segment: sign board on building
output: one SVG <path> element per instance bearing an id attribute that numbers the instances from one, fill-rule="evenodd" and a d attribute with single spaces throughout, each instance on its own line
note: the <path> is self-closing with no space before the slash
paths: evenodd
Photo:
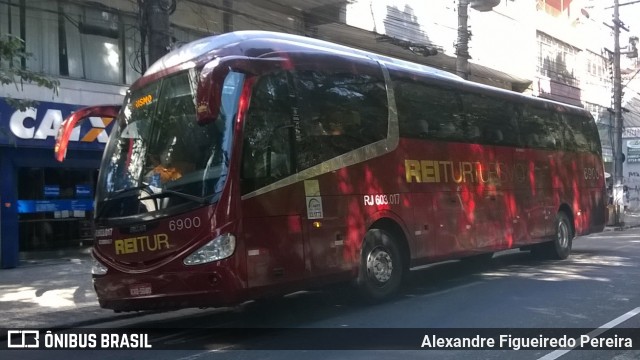
<path id="1" fill-rule="evenodd" d="M 627 142 L 627 150 L 626 161 L 629 163 L 640 163 L 640 140 L 630 140 L 628 141 Z"/>
<path id="2" fill-rule="evenodd" d="M 0 124 L 4 131 L 0 131 L 0 145 L 9 145 L 21 147 L 41 147 L 53 149 L 57 132 L 64 118 L 81 106 L 48 102 L 39 102 L 37 107 L 29 108 L 24 111 L 17 110 L 5 103 L 4 98 L 0 98 Z M 69 145 L 69 149 L 94 150 L 103 150 L 114 122 L 112 118 L 91 117 L 88 121 L 83 122 L 80 127 L 76 128 L 72 134 Z"/>
<path id="3" fill-rule="evenodd" d="M 622 138 L 640 138 L 640 127 L 627 127 L 623 129 Z"/>
<path id="4" fill-rule="evenodd" d="M 67 200 L 18 200 L 17 205 L 18 213 L 32 213 L 53 212 L 68 211 L 66 212 L 79 211 L 93 211 L 93 201 L 89 199 L 81 200 L 65 199 Z"/>
<path id="5" fill-rule="evenodd" d="M 60 186 L 58 185 L 49 185 L 45 184 L 44 187 L 43 191 L 44 193 L 44 197 L 59 197 L 60 195 Z"/>
<path id="6" fill-rule="evenodd" d="M 78 184 L 77 186 L 76 184 L 75 196 L 78 198 L 90 198 L 94 195 L 92 193 L 92 189 L 91 185 L 83 184 Z"/>

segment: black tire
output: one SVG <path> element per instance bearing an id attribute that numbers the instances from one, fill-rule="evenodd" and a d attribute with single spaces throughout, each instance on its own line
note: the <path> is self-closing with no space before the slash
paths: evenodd
<path id="1" fill-rule="evenodd" d="M 573 227 L 568 217 L 564 211 L 559 211 L 556 216 L 554 237 L 552 241 L 541 244 L 531 250 L 536 255 L 551 259 L 562 260 L 568 258 L 571 252 L 572 242 L 574 235 Z"/>
<path id="2" fill-rule="evenodd" d="M 399 246 L 397 242 L 389 232 L 381 229 L 371 229 L 366 233 L 362 249 L 357 285 L 360 291 L 367 300 L 374 301 L 378 301 L 386 299 L 397 293 L 401 285 L 405 270 Z"/>

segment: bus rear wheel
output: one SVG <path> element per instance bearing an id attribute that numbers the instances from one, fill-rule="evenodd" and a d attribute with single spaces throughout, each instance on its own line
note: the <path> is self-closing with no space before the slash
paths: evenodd
<path id="1" fill-rule="evenodd" d="M 397 292 L 401 284 L 405 267 L 403 263 L 399 247 L 397 242 L 388 231 L 380 229 L 370 229 L 365 236 L 361 256 L 359 272 L 357 282 L 359 289 L 366 299 L 374 301 L 382 300 L 390 297 Z"/>
<path id="2" fill-rule="evenodd" d="M 562 260 L 567 258 L 570 254 L 572 246 L 572 242 L 574 235 L 573 228 L 569 219 L 566 213 L 561 211 L 556 214 L 555 229 L 555 234 L 552 241 L 538 245 L 538 247 L 533 249 L 536 255 L 539 254 L 551 259 Z"/>

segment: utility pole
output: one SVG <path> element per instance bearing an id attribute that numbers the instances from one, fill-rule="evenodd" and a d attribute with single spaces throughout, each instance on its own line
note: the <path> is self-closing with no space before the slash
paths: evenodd
<path id="1" fill-rule="evenodd" d="M 470 5 L 474 9 L 481 12 L 486 12 L 491 10 L 500 3 L 500 0 L 458 0 L 458 25 L 456 49 L 455 53 L 457 57 L 456 60 L 456 74 L 466 80 L 469 78 L 469 70 L 468 61 L 470 57 L 468 50 L 468 45 L 471 34 L 468 28 L 468 9 Z"/>
<path id="2" fill-rule="evenodd" d="M 175 1 L 167 0 L 145 0 L 145 10 L 148 18 L 149 40 L 149 63 L 152 64 L 168 52 L 171 44 L 171 40 L 169 16 L 175 9 Z"/>
<path id="3" fill-rule="evenodd" d="M 470 32 L 467 25 L 469 0 L 458 0 L 458 34 L 455 53 L 457 57 L 456 60 L 456 74 L 466 80 L 468 79 L 468 60 L 470 57 L 468 50 L 468 44 L 470 36 Z"/>
<path id="4" fill-rule="evenodd" d="M 171 42 L 170 24 L 169 17 L 176 9 L 176 0 L 137 0 L 139 14 L 138 15 L 141 45 L 140 54 L 141 74 L 147 71 L 147 53 L 148 55 L 149 64 L 152 64 L 168 52 L 170 48 Z M 148 49 L 146 49 L 147 45 L 148 38 Z"/>
<path id="5" fill-rule="evenodd" d="M 620 225 L 625 222 L 622 216 L 624 209 L 624 203 L 623 166 L 624 156 L 622 150 L 622 132 L 623 128 L 622 107 L 622 93 L 621 66 L 620 61 L 621 53 L 619 36 L 621 27 L 628 31 L 622 24 L 619 18 L 619 0 L 614 0 L 613 28 L 614 32 L 613 74 L 614 98 L 614 136 L 613 149 L 614 165 L 613 188 L 614 222 L 615 225 Z"/>

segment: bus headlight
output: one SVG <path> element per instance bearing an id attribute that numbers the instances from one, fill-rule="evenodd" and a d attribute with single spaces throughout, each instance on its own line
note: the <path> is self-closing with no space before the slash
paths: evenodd
<path id="1" fill-rule="evenodd" d="M 108 272 L 108 268 L 92 256 L 91 255 L 92 261 L 91 275 L 104 275 Z"/>
<path id="2" fill-rule="evenodd" d="M 184 265 L 195 265 L 202 264 L 224 259 L 232 255 L 235 249 L 236 242 L 235 236 L 229 233 L 220 235 L 200 248 L 184 259 Z"/>

